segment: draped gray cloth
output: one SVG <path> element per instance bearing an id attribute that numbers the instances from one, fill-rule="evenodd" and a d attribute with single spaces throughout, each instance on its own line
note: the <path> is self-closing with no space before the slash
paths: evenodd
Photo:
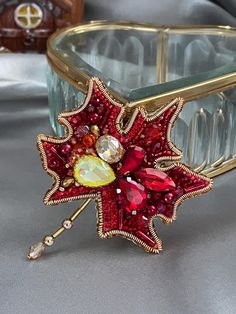
<path id="1" fill-rule="evenodd" d="M 122 0 L 116 1 L 101 0 L 97 1 L 91 0 L 86 0 L 85 9 L 86 14 L 85 17 L 87 20 L 96 19 L 126 19 L 147 22 L 152 22 L 162 24 L 204 24 L 227 25 L 236 25 L 236 4 L 235 0 L 220 0 L 216 1 L 202 0 L 148 0 L 144 1 L 140 0 L 135 1 L 133 0 Z"/>
<path id="2" fill-rule="evenodd" d="M 164 241 L 164 253 L 158 256 L 147 254 L 127 241 L 120 239 L 100 240 L 96 234 L 96 221 L 94 204 L 90 205 L 75 224 L 74 229 L 62 236 L 40 261 L 31 263 L 26 261 L 25 255 L 29 245 L 40 240 L 42 236 L 55 229 L 61 222 L 77 206 L 76 202 L 55 207 L 47 207 L 42 204 L 42 196 L 52 182 L 42 169 L 38 153 L 35 147 L 35 136 L 41 132 L 48 134 L 52 132 L 49 124 L 45 75 L 46 60 L 43 55 L 0 55 L 0 223 L 0 313 L 126 313 L 159 313 L 163 314 L 214 313 L 234 314 L 236 309 L 235 284 L 236 280 L 235 271 L 236 249 L 235 170 L 216 179 L 213 192 L 190 201 L 186 201 L 181 207 L 177 221 L 170 226 L 165 226 L 159 221 L 157 226 L 160 236 Z M 96 1 L 88 0 L 86 4 L 86 19 L 121 18 L 160 23 L 171 23 L 236 24 L 236 1 L 219 1 L 214 3 L 206 0 L 124 1 Z"/>

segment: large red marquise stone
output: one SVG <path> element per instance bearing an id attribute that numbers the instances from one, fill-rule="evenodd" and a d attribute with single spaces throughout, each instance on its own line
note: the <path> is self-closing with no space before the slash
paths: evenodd
<path id="1" fill-rule="evenodd" d="M 126 152 L 123 158 L 122 166 L 118 173 L 120 174 L 118 175 L 123 175 L 132 172 L 138 168 L 141 164 L 142 163 L 145 156 L 145 152 L 144 149 L 138 146 L 131 146 Z"/>
<path id="2" fill-rule="evenodd" d="M 146 188 L 141 184 L 140 184 L 129 178 L 122 178 L 118 179 L 118 184 L 122 193 L 125 203 L 125 210 L 129 212 L 141 210 L 145 208 L 147 199 L 147 193 L 148 195 Z"/>
<path id="3" fill-rule="evenodd" d="M 137 180 L 141 182 L 145 187 L 151 190 L 160 192 L 169 191 L 175 189 L 176 186 L 173 180 L 164 172 L 158 169 L 152 168 L 142 168 L 138 170 L 134 172 L 134 174 Z"/>

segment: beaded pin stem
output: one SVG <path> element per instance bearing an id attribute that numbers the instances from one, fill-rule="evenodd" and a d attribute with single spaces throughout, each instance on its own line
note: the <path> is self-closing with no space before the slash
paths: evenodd
<path id="1" fill-rule="evenodd" d="M 72 214 L 68 219 L 66 219 L 62 222 L 62 226 L 60 227 L 54 232 L 49 235 L 46 235 L 43 239 L 43 241 L 37 243 L 31 246 L 28 253 L 27 258 L 30 260 L 35 260 L 42 256 L 43 253 L 46 247 L 51 247 L 54 243 L 56 238 L 60 236 L 64 231 L 72 229 L 73 223 L 79 216 L 92 200 L 93 199 L 88 199 L 84 202 L 83 202 L 81 206 L 75 211 Z"/>

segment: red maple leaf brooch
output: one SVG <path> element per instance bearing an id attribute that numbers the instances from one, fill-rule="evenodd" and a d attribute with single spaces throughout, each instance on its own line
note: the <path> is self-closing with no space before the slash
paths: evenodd
<path id="1" fill-rule="evenodd" d="M 131 111 L 128 104 L 124 105 L 114 100 L 108 93 L 102 82 L 96 78 L 92 78 L 89 82 L 87 95 L 83 105 L 78 109 L 60 114 L 58 118 L 59 123 L 65 126 L 66 136 L 62 138 L 40 135 L 38 137 L 38 144 L 44 168 L 54 180 L 53 186 L 46 194 L 44 200 L 45 204 L 50 205 L 81 199 L 95 198 L 97 202 L 98 220 L 97 224 L 98 234 L 101 238 L 105 238 L 119 235 L 134 242 L 149 252 L 158 253 L 162 248 L 162 243 L 157 234 L 154 227 L 153 218 L 158 216 L 164 223 L 170 223 L 176 219 L 177 208 L 183 200 L 210 191 L 212 183 L 210 179 L 196 173 L 183 164 L 175 162 L 181 159 L 181 153 L 170 140 L 170 135 L 172 127 L 183 106 L 183 100 L 178 98 L 155 112 L 149 113 L 142 107 Z M 55 236 L 47 236 L 42 245 L 52 245 Z M 62 228 L 70 229 L 72 219 L 67 219 Z M 168 166 L 163 167 L 163 162 L 168 162 Z"/>

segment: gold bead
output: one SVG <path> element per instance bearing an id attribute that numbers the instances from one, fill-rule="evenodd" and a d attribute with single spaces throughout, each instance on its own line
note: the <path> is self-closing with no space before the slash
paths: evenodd
<path id="1" fill-rule="evenodd" d="M 84 87 L 84 83 L 82 81 L 78 81 L 77 83 L 79 88 L 83 88 Z"/>
<path id="2" fill-rule="evenodd" d="M 122 163 L 120 161 L 117 166 L 117 170 L 120 170 L 122 166 Z"/>
<path id="3" fill-rule="evenodd" d="M 65 220 L 64 220 L 62 224 L 65 229 L 68 230 L 72 228 L 72 224 L 71 220 L 67 219 Z"/>
<path id="4" fill-rule="evenodd" d="M 100 130 L 98 126 L 96 125 L 92 125 L 90 128 L 91 133 L 95 135 L 97 137 L 101 136 L 100 135 Z"/>
<path id="5" fill-rule="evenodd" d="M 44 244 L 47 246 L 52 246 L 54 243 L 54 238 L 53 237 L 48 235 L 48 237 L 47 235 L 44 239 Z"/>
<path id="6" fill-rule="evenodd" d="M 65 189 L 66 188 L 70 186 L 74 183 L 74 178 L 70 177 L 67 177 L 63 180 L 62 185 Z"/>

